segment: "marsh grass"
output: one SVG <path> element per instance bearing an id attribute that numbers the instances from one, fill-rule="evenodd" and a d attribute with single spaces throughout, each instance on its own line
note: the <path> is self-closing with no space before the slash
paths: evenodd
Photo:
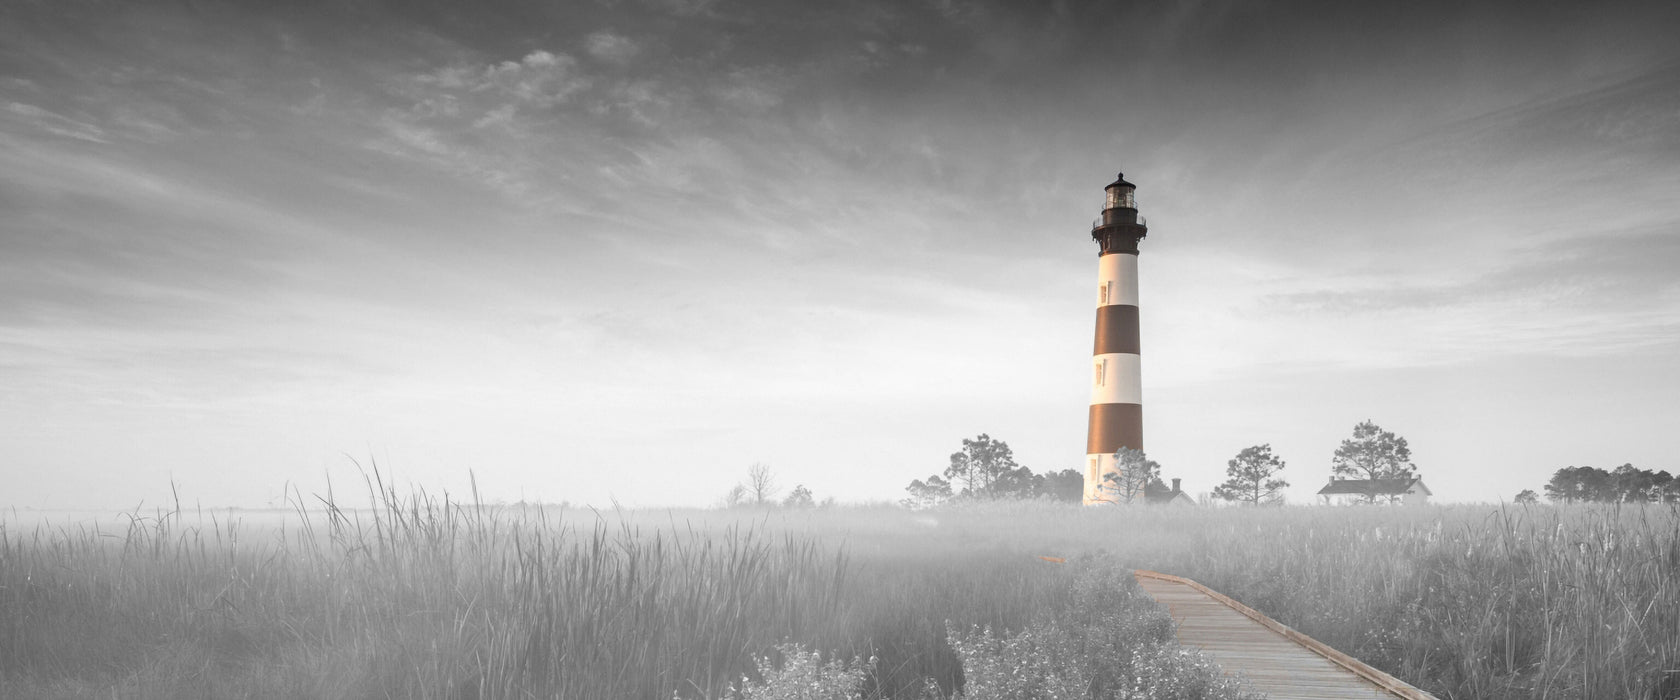
<path id="1" fill-rule="evenodd" d="M 366 482 L 370 506 L 351 510 L 336 497 L 293 494 L 293 516 L 261 527 L 179 508 L 126 516 L 119 526 L 0 528 L 0 697 L 49 697 L 714 698 L 761 669 L 754 659 L 783 643 L 876 659 L 860 690 L 870 697 L 949 696 L 961 681 L 961 665 L 943 638 L 947 622 L 1017 630 L 1040 611 L 1065 569 L 1002 548 L 936 549 L 893 535 L 894 542 L 858 540 L 864 557 L 849 554 L 850 534 L 821 515 L 701 512 L 648 514 L 489 506 L 416 492 L 400 494 L 375 472 Z"/>
<path id="2" fill-rule="evenodd" d="M 1024 630 L 1008 631 L 971 627 L 965 630 L 952 626 L 947 638 L 963 663 L 965 700 L 1080 700 L 1093 697 L 1108 700 L 1210 700 L 1216 698 L 1247 698 L 1234 678 L 1226 677 L 1200 654 L 1177 645 L 1172 619 L 1138 586 L 1129 569 L 1120 566 L 1110 557 L 1083 555 L 1071 560 L 1072 576 L 1058 587 L 1056 599 L 1048 614 L 1035 618 Z"/>
<path id="3" fill-rule="evenodd" d="M 1162 561 L 1307 633 L 1445 698 L 1628 698 L 1656 700 L 1680 699 L 1680 514 L 1673 507 L 1655 504 L 1622 506 L 1528 506 L 1271 511 L 1200 528 L 1182 551 L 1162 554 Z"/>
<path id="4" fill-rule="evenodd" d="M 96 687 L 124 697 L 524 697 L 663 697 L 710 694 L 750 667 L 750 655 L 786 638 L 804 639 L 837 612 L 848 566 L 846 555 L 811 540 L 731 524 L 716 532 L 672 527 L 649 532 L 631 524 L 578 526 L 549 522 L 547 511 L 514 512 L 416 494 L 404 498 L 374 482 L 379 505 L 368 511 L 346 511 L 329 498 L 279 531 L 252 538 L 234 521 L 184 527 L 181 510 L 131 520 L 123 533 L 84 529 L 5 535 L 0 555 L 0 685 L 8 694 L 80 696 Z"/>
<path id="5" fill-rule="evenodd" d="M 988 509 L 954 510 L 942 514 L 944 528 L 1002 547 L 1035 547 L 1050 551 L 1105 550 L 1128 565 L 1191 577 L 1311 636 L 1443 698 L 1618 698 L 1662 700 L 1680 699 L 1680 509 L 1671 504 L 1199 509 L 1062 509 L 1020 503 Z"/>
<path id="6" fill-rule="evenodd" d="M 1039 624 L 1069 611 L 1078 569 L 1038 559 L 1100 552 L 1096 559 L 1189 576 L 1443 698 L 1680 698 L 1680 514 L 1666 506 L 1199 509 L 1090 509 L 1030 503 L 959 507 L 919 513 L 886 506 L 784 511 L 614 511 L 494 506 L 416 491 L 402 495 L 376 477 L 367 482 L 368 503 L 354 510 L 333 494 L 294 498 L 291 517 L 263 524 L 175 507 L 108 525 L 0 527 L 0 697 L 101 697 L 723 698 L 745 678 L 759 683 L 779 644 L 825 657 L 805 672 L 872 658 L 855 689 L 858 697 L 950 697 L 980 662 L 973 649 L 1057 649 L 1057 634 Z M 1152 662 L 1165 688 L 1196 693 L 1199 662 L 1162 645 Z"/>

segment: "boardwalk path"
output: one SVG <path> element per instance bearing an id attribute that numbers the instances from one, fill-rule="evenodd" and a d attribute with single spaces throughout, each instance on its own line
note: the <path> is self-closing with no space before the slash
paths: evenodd
<path id="1" fill-rule="evenodd" d="M 1177 624 L 1180 643 L 1198 647 L 1229 674 L 1240 674 L 1251 689 L 1265 693 L 1274 700 L 1292 699 L 1435 700 L 1430 695 L 1297 632 L 1233 600 L 1187 579 L 1143 570 L 1134 572 L 1141 587 L 1166 608 Z"/>

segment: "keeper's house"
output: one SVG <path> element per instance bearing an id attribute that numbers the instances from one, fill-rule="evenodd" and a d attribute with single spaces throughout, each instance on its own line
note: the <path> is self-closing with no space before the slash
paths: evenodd
<path id="1" fill-rule="evenodd" d="M 1426 505 L 1432 493 L 1420 477 L 1406 477 L 1407 478 L 1365 480 L 1333 478 L 1317 493 L 1325 505 L 1342 505 L 1380 503 L 1397 503 L 1407 505 Z"/>
<path id="2" fill-rule="evenodd" d="M 1195 506 L 1197 502 L 1181 489 L 1181 478 L 1173 478 L 1171 490 L 1147 488 L 1144 495 L 1146 504 L 1153 505 Z"/>

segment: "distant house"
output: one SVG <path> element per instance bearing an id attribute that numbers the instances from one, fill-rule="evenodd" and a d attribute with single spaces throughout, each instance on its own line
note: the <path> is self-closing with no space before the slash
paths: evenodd
<path id="1" fill-rule="evenodd" d="M 1171 490 L 1160 490 L 1150 489 L 1145 492 L 1145 501 L 1150 505 L 1170 505 L 1174 506 L 1187 505 L 1192 506 L 1196 505 L 1195 500 L 1181 489 L 1181 479 L 1173 478 Z"/>
<path id="2" fill-rule="evenodd" d="M 1399 502 L 1405 505 L 1426 505 L 1432 492 L 1419 477 L 1368 480 L 1358 479 L 1339 479 L 1333 478 L 1317 493 L 1326 505 L 1343 505 L 1372 502 L 1389 503 L 1397 496 Z"/>

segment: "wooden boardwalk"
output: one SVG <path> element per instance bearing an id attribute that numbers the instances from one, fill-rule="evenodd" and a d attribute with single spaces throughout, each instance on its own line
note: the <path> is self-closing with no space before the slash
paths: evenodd
<path id="1" fill-rule="evenodd" d="M 1275 700 L 1355 699 L 1360 700 L 1437 700 L 1428 694 L 1302 634 L 1192 580 L 1140 569 L 1134 573 L 1141 587 L 1166 608 L 1177 624 L 1179 642 L 1199 648 L 1228 674 L 1239 675 L 1251 690 L 1263 692 Z"/>

